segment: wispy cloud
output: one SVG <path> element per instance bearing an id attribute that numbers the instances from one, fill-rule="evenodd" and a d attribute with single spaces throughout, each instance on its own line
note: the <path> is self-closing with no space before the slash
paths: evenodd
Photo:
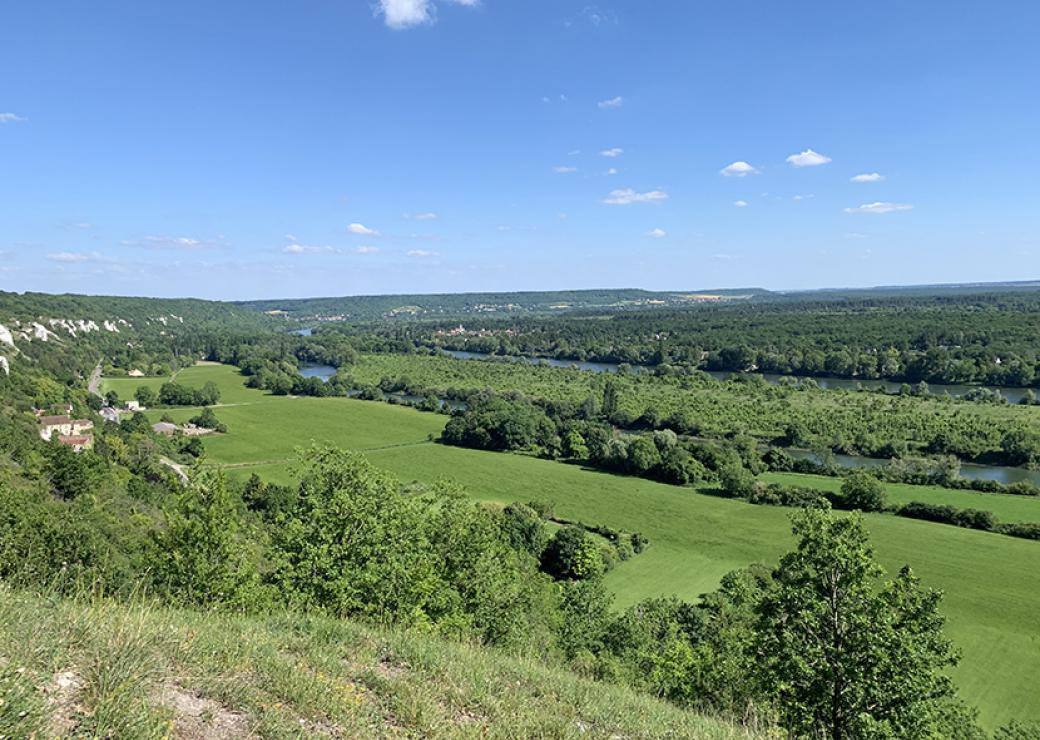
<path id="1" fill-rule="evenodd" d="M 646 231 L 646 236 L 657 238 L 661 238 L 665 237 L 667 232 L 660 228 L 654 228 L 647 232 Z"/>
<path id="2" fill-rule="evenodd" d="M 815 198 L 815 194 L 796 194 L 791 199 L 795 201 L 799 201 L 811 199 Z"/>
<path id="3" fill-rule="evenodd" d="M 374 11 L 383 17 L 384 21 L 388 27 L 397 30 L 405 29 L 434 22 L 436 18 L 436 6 L 433 0 L 378 0 Z M 446 0 L 455 4 L 472 7 L 479 5 L 479 0 Z"/>
<path id="4" fill-rule="evenodd" d="M 292 243 L 283 247 L 282 251 L 291 254 L 306 254 L 329 253 L 337 251 L 334 247 L 326 245 L 307 245 L 296 243 Z"/>
<path id="5" fill-rule="evenodd" d="M 876 172 L 872 173 L 868 173 L 858 174 L 849 179 L 854 183 L 870 183 L 883 181 L 886 177 Z"/>
<path id="6" fill-rule="evenodd" d="M 607 204 L 618 205 L 626 205 L 638 203 L 651 203 L 665 201 L 669 196 L 665 191 L 659 190 L 655 190 L 644 192 L 638 192 L 630 188 L 624 189 L 616 189 L 610 192 L 603 202 Z"/>
<path id="7" fill-rule="evenodd" d="M 907 204 L 902 204 L 887 202 L 873 202 L 854 207 L 845 208 L 844 211 L 848 213 L 883 214 L 894 212 L 911 210 L 914 206 Z"/>
<path id="8" fill-rule="evenodd" d="M 827 156 L 814 151 L 810 148 L 798 154 L 794 154 L 787 157 L 786 161 L 792 165 L 799 168 L 803 167 L 818 166 L 829 163 L 833 160 Z"/>
<path id="9" fill-rule="evenodd" d="M 367 236 L 380 236 L 379 232 L 360 223 L 351 223 L 348 227 L 348 231 L 353 234 Z"/>
<path id="10" fill-rule="evenodd" d="M 601 101 L 597 104 L 600 109 L 616 109 L 622 107 L 624 103 L 624 99 L 621 95 L 616 97 Z"/>
<path id="11" fill-rule="evenodd" d="M 5 123 L 24 122 L 29 120 L 25 118 L 10 112 L 4 112 L 0 114 L 0 123 Z"/>
<path id="12" fill-rule="evenodd" d="M 164 235 L 148 235 L 139 240 L 125 240 L 121 243 L 125 246 L 136 246 L 157 249 L 187 251 L 199 250 L 217 246 L 217 241 L 184 236 L 176 237 Z"/>
<path id="13" fill-rule="evenodd" d="M 739 208 L 743 208 L 748 206 L 748 202 L 744 200 L 736 200 L 738 201 L 734 201 L 733 205 Z"/>
<path id="14" fill-rule="evenodd" d="M 417 249 L 415 250 L 409 250 L 406 256 L 418 258 L 432 257 L 439 256 L 439 252 Z"/>
<path id="15" fill-rule="evenodd" d="M 414 220 L 421 221 L 426 221 L 435 220 L 439 218 L 438 214 L 434 212 L 419 212 L 421 213 L 416 213 L 409 216 L 408 217 Z"/>
<path id="16" fill-rule="evenodd" d="M 553 166 L 553 172 L 560 174 L 567 174 L 576 172 L 578 168 L 571 166 Z"/>
<path id="17" fill-rule="evenodd" d="M 372 254 L 377 253 L 381 250 L 377 247 L 373 246 L 364 245 L 356 248 L 354 251 L 359 254 Z"/>
<path id="18" fill-rule="evenodd" d="M 47 259 L 55 262 L 64 263 L 79 263 L 97 261 L 101 261 L 105 259 L 102 255 L 97 252 L 77 252 L 63 251 L 61 252 L 51 253 L 47 255 Z"/>
<path id="19" fill-rule="evenodd" d="M 613 148 L 605 149 L 600 152 L 600 155 L 605 157 L 614 158 L 621 156 L 624 152 L 623 148 L 615 147 Z"/>
<path id="20" fill-rule="evenodd" d="M 719 171 L 722 176 L 729 177 L 744 177 L 750 174 L 759 174 L 759 170 L 745 161 L 736 161 L 723 168 Z"/>
<path id="21" fill-rule="evenodd" d="M 605 172 L 606 175 L 614 175 L 619 174 L 620 170 L 619 169 L 614 167 L 609 167 Z"/>

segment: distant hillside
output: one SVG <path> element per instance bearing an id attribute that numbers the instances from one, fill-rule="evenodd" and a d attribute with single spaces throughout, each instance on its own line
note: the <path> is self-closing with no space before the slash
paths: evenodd
<path id="1" fill-rule="evenodd" d="M 58 377 L 68 380 L 80 375 L 103 356 L 110 359 L 128 355 L 159 354 L 167 355 L 173 350 L 197 346 L 197 337 L 203 332 L 253 331 L 273 325 L 268 317 L 228 303 L 190 299 L 163 299 L 0 292 L 0 376 L 7 376 L 18 367 L 42 366 Z"/>
<path id="2" fill-rule="evenodd" d="M 443 317 L 474 314 L 491 315 L 555 314 L 592 309 L 624 311 L 643 308 L 672 307 L 724 301 L 743 301 L 767 295 L 767 291 L 755 288 L 742 289 L 657 292 L 638 289 L 612 289 L 564 291 L 358 296 L 240 302 L 235 305 L 252 310 L 296 319 L 359 320 L 400 317 Z"/>
<path id="3" fill-rule="evenodd" d="M 411 632 L 378 630 L 348 622 L 288 614 L 257 619 L 95 600 L 82 604 L 14 591 L 0 583 L 0 737 L 236 738 L 359 737 L 488 738 L 552 737 L 557 738 L 748 738 L 753 736 L 726 723 L 689 712 L 653 698 L 542 665 L 537 659 L 523 659 Z"/>

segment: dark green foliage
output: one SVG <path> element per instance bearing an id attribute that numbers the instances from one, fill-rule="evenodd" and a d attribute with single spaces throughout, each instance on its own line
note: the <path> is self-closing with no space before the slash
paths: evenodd
<path id="1" fill-rule="evenodd" d="M 224 605 L 242 609 L 261 609 L 266 598 L 259 587 L 259 574 L 255 564 L 248 557 L 246 544 L 240 534 L 242 528 L 233 499 L 223 475 L 206 473 L 198 476 L 177 497 L 176 503 L 167 512 L 167 528 L 155 534 L 154 566 L 153 577 L 157 585 L 180 602 L 197 605 Z"/>
<path id="2" fill-rule="evenodd" d="M 885 506 L 885 492 L 883 484 L 867 470 L 853 470 L 848 473 L 842 483 L 841 494 L 844 500 L 844 507 L 869 512 L 882 510 Z"/>
<path id="3" fill-rule="evenodd" d="M 220 433 L 227 433 L 227 426 L 220 422 L 213 410 L 207 406 L 203 411 L 189 420 L 190 423 L 205 429 L 211 429 Z"/>
<path id="4" fill-rule="evenodd" d="M 215 404 L 219 401 L 220 393 L 216 385 L 211 382 L 206 383 L 202 389 L 198 389 L 172 382 L 166 382 L 160 387 L 158 398 L 160 404 L 168 406 L 206 406 Z"/>
<path id="5" fill-rule="evenodd" d="M 604 563 L 598 547 L 590 535 L 581 527 L 570 525 L 560 528 L 549 542 L 541 557 L 542 568 L 556 579 L 577 580 L 594 577 L 603 573 Z"/>
<path id="6" fill-rule="evenodd" d="M 55 437 L 47 447 L 47 475 L 55 494 L 65 499 L 72 499 L 84 494 L 92 492 L 100 479 L 102 463 L 93 452 L 85 451 L 77 454 L 71 447 L 59 443 Z"/>
<path id="7" fill-rule="evenodd" d="M 558 441 L 555 426 L 541 410 L 528 403 L 509 401 L 503 398 L 492 398 L 476 404 L 461 415 L 455 416 L 447 423 L 441 439 L 448 444 L 494 450 L 519 450 L 537 447 L 557 449 Z"/>
<path id="8" fill-rule="evenodd" d="M 968 528 L 990 531 L 997 528 L 997 521 L 991 512 L 972 509 L 959 509 L 950 506 L 925 503 L 915 501 L 902 506 L 898 511 L 899 515 L 912 518 L 945 523 Z M 1018 525 L 1026 528 L 1030 525 Z"/>
<path id="9" fill-rule="evenodd" d="M 549 540 L 549 536 L 542 518 L 535 510 L 528 506 L 517 503 L 506 505 L 503 511 L 501 527 L 506 540 L 515 549 L 526 552 L 539 559 Z"/>

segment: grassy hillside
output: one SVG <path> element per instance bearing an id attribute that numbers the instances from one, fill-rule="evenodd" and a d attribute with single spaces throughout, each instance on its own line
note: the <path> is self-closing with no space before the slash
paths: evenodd
<path id="1" fill-rule="evenodd" d="M 78 603 L 11 591 L 0 583 L 0 737 L 240 738 L 256 737 L 644 737 L 735 738 L 749 736 L 724 723 L 683 711 L 670 704 L 543 666 L 535 659 L 519 658 L 408 632 L 379 630 L 347 622 L 285 614 L 259 619 L 97 601 Z"/>
<path id="2" fill-rule="evenodd" d="M 645 533 L 651 541 L 650 549 L 611 572 L 607 579 L 621 607 L 646 597 L 673 594 L 690 599 L 716 587 L 722 574 L 753 562 L 772 563 L 791 546 L 787 509 L 761 506 L 699 494 L 693 490 L 521 456 L 442 446 L 426 440 L 444 425 L 446 417 L 383 404 L 340 398 L 327 399 L 276 397 L 244 388 L 234 368 L 203 366 L 184 370 L 177 379 L 190 385 L 216 379 L 232 405 L 217 408 L 217 415 L 230 427 L 229 435 L 204 439 L 211 462 L 232 465 L 241 476 L 255 472 L 272 481 L 287 482 L 291 475 L 286 465 L 295 447 L 313 439 L 364 451 L 372 462 L 407 481 L 453 478 L 478 498 L 503 502 L 550 498 L 556 502 L 560 516 Z M 966 699 L 980 707 L 985 724 L 992 727 L 1012 718 L 1040 718 L 1040 705 L 1033 681 L 1040 662 L 1037 615 L 1040 611 L 1040 546 L 1035 542 L 884 515 L 868 515 L 866 520 L 881 561 L 891 572 L 908 562 L 928 586 L 944 589 L 949 633 L 965 656 L 955 675 Z M 195 410 L 173 410 L 174 418 L 189 418 Z"/>

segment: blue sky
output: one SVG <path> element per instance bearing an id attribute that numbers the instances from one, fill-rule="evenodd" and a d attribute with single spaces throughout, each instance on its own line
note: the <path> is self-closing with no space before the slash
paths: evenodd
<path id="1" fill-rule="evenodd" d="M 222 0 L 57 2 L 38 0 L 5 6 L 0 36 L 0 289 L 224 298 L 599 287 L 670 289 L 751 286 L 779 289 L 1036 278 L 1040 239 L 1040 53 L 1035 36 L 1040 14 L 1038 2 L 699 0 L 297 0 Z"/>

